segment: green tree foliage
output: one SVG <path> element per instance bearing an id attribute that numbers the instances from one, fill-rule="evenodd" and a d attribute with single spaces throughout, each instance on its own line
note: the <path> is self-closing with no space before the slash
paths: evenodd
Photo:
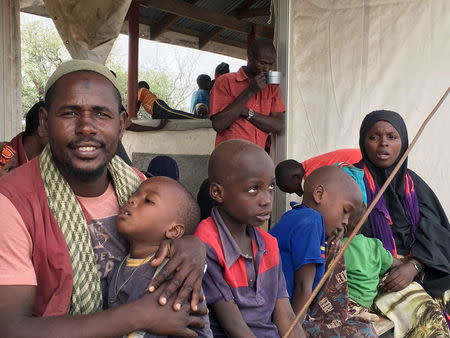
<path id="1" fill-rule="evenodd" d="M 27 112 L 36 101 L 43 100 L 45 84 L 47 80 L 59 64 L 71 58 L 52 22 L 40 19 L 35 21 L 28 21 L 21 24 L 22 65 L 22 84 L 23 112 Z M 176 109 L 187 109 L 185 102 L 192 92 L 195 81 L 191 79 L 191 68 L 183 64 L 184 60 L 179 59 L 172 68 L 176 72 L 168 72 L 163 69 L 152 69 L 144 66 L 139 69 L 139 80 L 144 80 L 148 82 L 151 90 L 160 98 Z M 120 53 L 117 46 L 114 46 L 105 65 L 116 73 L 124 106 L 127 107 L 127 70 L 124 61 L 119 57 Z M 141 109 L 139 116 L 143 118 L 149 118 Z"/>
<path id="2" fill-rule="evenodd" d="M 53 24 L 40 21 L 30 21 L 23 24 L 21 28 L 22 67 L 22 86 L 23 108 L 24 112 L 28 111 L 35 102 L 43 100 L 45 85 L 46 81 L 60 63 L 70 59 L 69 54 L 65 48 Z"/>

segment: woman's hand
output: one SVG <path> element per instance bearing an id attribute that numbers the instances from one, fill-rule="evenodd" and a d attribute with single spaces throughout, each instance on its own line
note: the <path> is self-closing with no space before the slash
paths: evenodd
<path id="1" fill-rule="evenodd" d="M 185 236 L 179 239 L 167 240 L 162 242 L 151 264 L 156 267 L 161 264 L 166 257 L 170 259 L 155 278 L 151 282 L 149 286 L 149 291 L 153 293 L 163 282 L 167 280 L 159 298 L 159 303 L 164 306 L 167 302 L 167 299 L 178 290 L 178 294 L 173 304 L 173 310 L 179 311 L 183 302 L 190 300 L 192 311 L 199 311 L 198 307 L 198 303 L 202 300 L 201 291 L 202 280 L 204 272 L 206 257 L 206 249 L 204 243 L 198 238 L 194 236 Z"/>
<path id="2" fill-rule="evenodd" d="M 397 266 L 391 269 L 386 278 L 380 285 L 388 292 L 398 291 L 402 290 L 410 284 L 414 279 L 418 273 L 418 272 L 411 262 L 408 260 Z"/>

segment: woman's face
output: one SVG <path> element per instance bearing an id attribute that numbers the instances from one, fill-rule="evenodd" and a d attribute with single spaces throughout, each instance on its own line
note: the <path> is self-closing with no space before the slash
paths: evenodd
<path id="1" fill-rule="evenodd" d="M 388 168 L 394 164 L 399 156 L 401 150 L 402 144 L 400 136 L 398 132 L 389 122 L 383 121 L 377 121 L 368 132 L 365 139 L 365 149 L 369 159 L 376 167 L 383 168 Z"/>

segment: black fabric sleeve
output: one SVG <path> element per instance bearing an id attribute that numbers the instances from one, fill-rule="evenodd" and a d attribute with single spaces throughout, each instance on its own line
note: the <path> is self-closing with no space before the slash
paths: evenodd
<path id="1" fill-rule="evenodd" d="M 419 225 L 416 232 L 416 238 L 412 248 L 412 255 L 422 262 L 425 266 L 423 283 L 424 287 L 431 296 L 438 297 L 442 295 L 446 290 L 450 289 L 450 227 L 448 219 L 441 205 L 439 200 L 430 187 L 416 174 L 409 170 L 409 172 L 413 180 L 419 203 L 420 215 Z"/>

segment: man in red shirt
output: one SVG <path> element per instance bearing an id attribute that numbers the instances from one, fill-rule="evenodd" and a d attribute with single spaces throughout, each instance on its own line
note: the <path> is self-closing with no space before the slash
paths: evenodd
<path id="1" fill-rule="evenodd" d="M 256 144 L 263 148 L 269 133 L 277 133 L 281 131 L 284 125 L 284 117 L 285 107 L 281 99 L 279 85 L 267 85 L 265 76 L 275 63 L 276 57 L 276 50 L 271 41 L 261 39 L 253 42 L 248 51 L 248 60 L 247 65 L 240 68 L 238 72 L 225 74 L 216 79 L 210 98 L 210 107 L 212 124 L 217 133 L 215 145 L 231 139 L 244 139 Z"/>

